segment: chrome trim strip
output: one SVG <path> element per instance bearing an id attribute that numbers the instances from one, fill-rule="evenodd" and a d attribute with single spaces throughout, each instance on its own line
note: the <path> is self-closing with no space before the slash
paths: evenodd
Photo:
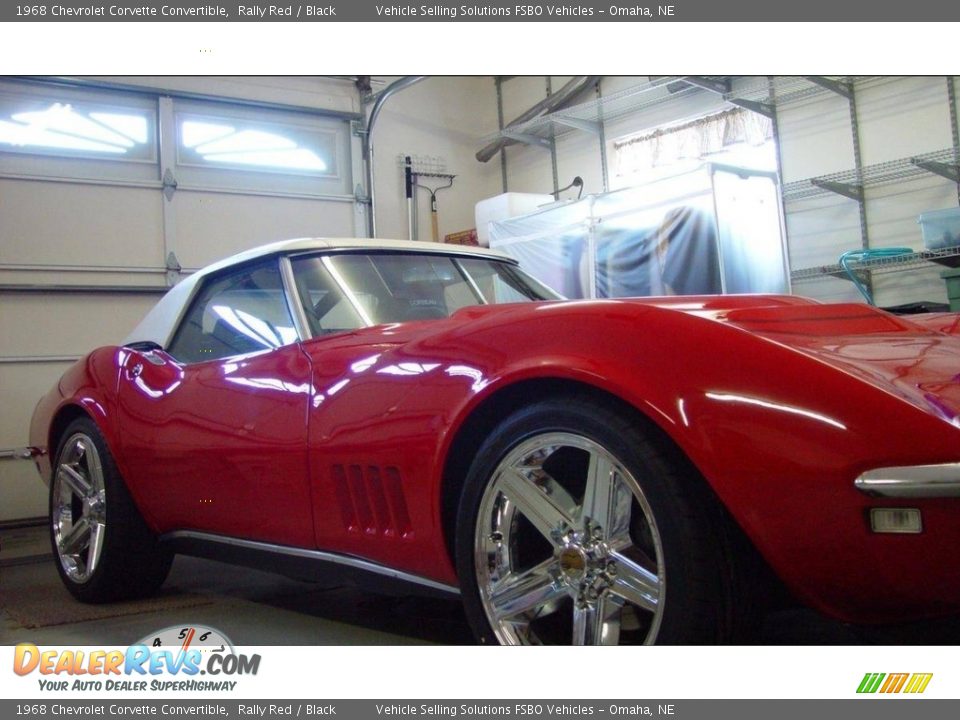
<path id="1" fill-rule="evenodd" d="M 281 256 L 279 263 L 280 271 L 288 307 L 301 341 L 311 338 L 310 330 L 305 310 L 299 298 L 291 262 L 289 256 Z"/>
<path id="2" fill-rule="evenodd" d="M 350 286 L 349 286 L 336 267 L 332 263 L 330 255 L 321 255 L 321 263 L 339 288 L 366 327 L 370 327 L 375 324 L 365 310 Z"/>
<path id="3" fill-rule="evenodd" d="M 872 496 L 896 498 L 933 498 L 960 497 L 960 463 L 880 468 L 864 472 L 855 480 L 854 485 L 857 490 Z"/>
<path id="4" fill-rule="evenodd" d="M 17 357 L 0 357 L 0 364 L 27 364 L 50 363 L 72 363 L 81 359 L 81 356 L 21 356 Z"/>
<path id="5" fill-rule="evenodd" d="M 331 563 L 353 568 L 420 585 L 443 592 L 460 595 L 459 588 L 445 584 L 355 557 L 322 551 L 267 543 L 217 535 L 194 531 L 174 531 L 161 536 L 160 540 L 192 539 L 232 546 Z"/>
<path id="6" fill-rule="evenodd" d="M 481 304 L 485 305 L 489 303 L 472 276 L 465 270 L 459 260 L 462 258 L 451 257 L 451 261 L 466 281 L 474 293 Z"/>
<path id="7" fill-rule="evenodd" d="M 9 459 L 30 460 L 45 453 L 42 449 L 31 446 L 23 447 L 4 449 L 0 449 L 0 460 Z"/>

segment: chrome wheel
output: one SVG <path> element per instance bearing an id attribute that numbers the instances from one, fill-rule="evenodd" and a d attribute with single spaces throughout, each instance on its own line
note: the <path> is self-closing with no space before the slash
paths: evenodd
<path id="1" fill-rule="evenodd" d="M 77 583 L 87 583 L 100 563 L 105 536 L 105 503 L 106 497 L 104 475 L 100 457 L 94 441 L 85 433 L 77 433 L 70 436 L 62 447 L 53 479 L 51 513 L 53 540 L 61 567 L 68 578 Z"/>
<path id="2" fill-rule="evenodd" d="M 479 504 L 474 541 L 474 564 L 481 603 L 497 641 L 508 644 L 571 643 L 584 644 L 654 643 L 662 620 L 666 584 L 661 539 L 649 504 L 637 481 L 620 460 L 595 441 L 571 432 L 552 432 L 535 435 L 510 450 L 494 470 Z"/>

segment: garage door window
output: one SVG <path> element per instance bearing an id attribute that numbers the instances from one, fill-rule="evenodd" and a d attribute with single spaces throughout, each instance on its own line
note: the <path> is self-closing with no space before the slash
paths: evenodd
<path id="1" fill-rule="evenodd" d="M 177 100 L 174 105 L 174 122 L 176 137 L 176 177 L 181 186 L 312 196 L 325 195 L 348 196 L 352 191 L 350 157 L 350 124 L 344 120 L 287 111 L 218 106 L 207 103 Z"/>
<path id="2" fill-rule="evenodd" d="M 336 174 L 335 138 L 332 134 L 291 127 L 265 129 L 226 120 L 192 118 L 182 118 L 180 124 L 181 163 L 208 164 L 241 169 L 304 173 L 323 175 Z"/>
<path id="3" fill-rule="evenodd" d="M 152 161 L 155 155 L 153 139 L 154 135 L 155 117 L 150 111 L 134 108 L 71 102 L 60 98 L 2 94 L 0 98 L 0 149 L 15 152 L 64 155 L 102 159 L 137 160 Z"/>

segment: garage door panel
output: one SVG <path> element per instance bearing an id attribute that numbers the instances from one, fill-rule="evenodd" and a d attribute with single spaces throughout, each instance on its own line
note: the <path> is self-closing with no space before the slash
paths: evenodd
<path id="1" fill-rule="evenodd" d="M 0 337 L 4 337 L 2 356 L 10 357 L 54 355 L 59 356 L 80 356 L 99 346 L 119 343 L 157 301 L 162 295 L 114 296 L 110 295 L 34 294 L 28 295 L 10 295 L 2 297 L 3 311 L 0 315 Z"/>
<path id="2" fill-rule="evenodd" d="M 34 409 L 41 396 L 53 387 L 62 375 L 70 366 L 72 362 L 46 362 L 42 363 L 0 363 L 0 386 L 4 386 L 4 402 L 7 410 L 0 415 L 0 448 L 6 449 L 27 446 L 29 437 L 29 424 Z M 9 461 L 0 461 L 0 476 L 10 467 Z"/>
<path id="3" fill-rule="evenodd" d="M 68 361 L 40 361 L 28 359 L 49 356 L 79 357 L 95 347 L 119 342 L 161 295 L 132 296 L 55 294 L 3 295 L 0 316 L 0 337 L 4 338 L 0 355 L 0 396 L 4 409 L 0 416 L 0 448 L 6 449 L 26 446 L 29 440 L 29 425 L 33 410 L 41 396 L 51 389 L 72 362 Z M 0 464 L 0 521 L 46 515 L 47 495 L 31 462 L 2 460 Z"/>
<path id="4" fill-rule="evenodd" d="M 68 362 L 23 364 L 0 363 L 0 385 L 3 389 L 4 412 L 0 414 L 0 448 L 7 449 L 27 446 L 29 438 L 29 425 L 33 410 L 40 397 L 50 389 L 69 366 L 69 361 Z M 47 511 L 47 498 L 45 489 L 32 462 L 6 459 L 0 461 L 0 521 L 45 515 Z"/>
<path id="5" fill-rule="evenodd" d="M 235 253 L 273 241 L 309 236 L 350 237 L 354 235 L 353 204 L 346 202 L 178 191 L 174 197 L 173 208 L 177 219 L 176 252 L 181 265 L 188 268 L 198 268 Z"/>
<path id="6" fill-rule="evenodd" d="M 160 192 L 154 189 L 84 185 L 53 182 L 0 180 L 0 262 L 23 264 L 87 265 L 141 267 L 163 267 L 163 218 Z"/>
<path id="7" fill-rule="evenodd" d="M 0 497 L 4 498 L 0 506 L 0 522 L 47 516 L 47 488 L 43 483 L 32 462 L 16 460 L 2 460 L 0 464 Z"/>
<path id="8" fill-rule="evenodd" d="M 52 270 L 24 269 L 0 269 L 0 285 L 26 285 L 39 287 L 48 286 L 57 287 L 67 285 L 96 286 L 114 286 L 157 287 L 159 292 L 165 289 L 165 270 L 161 267 L 152 268 L 147 272 L 77 270 L 69 271 L 62 266 Z"/>

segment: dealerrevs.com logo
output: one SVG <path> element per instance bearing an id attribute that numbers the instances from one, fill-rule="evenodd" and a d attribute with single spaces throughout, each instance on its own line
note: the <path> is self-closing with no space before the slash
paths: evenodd
<path id="1" fill-rule="evenodd" d="M 902 693 L 911 694 L 919 694 L 924 692 L 932 679 L 933 673 L 868 673 L 864 675 L 856 691 L 859 694 L 871 694 L 875 693 L 890 694 Z"/>
<path id="2" fill-rule="evenodd" d="M 196 625 L 171 627 L 149 635 L 123 650 L 44 650 L 31 643 L 20 644 L 15 647 L 13 670 L 19 676 L 38 674 L 39 689 L 46 691 L 94 691 L 123 692 L 164 691 L 233 691 L 239 682 L 233 677 L 257 675 L 262 657 L 258 654 L 248 655 L 237 653 L 227 637 L 212 628 Z"/>

